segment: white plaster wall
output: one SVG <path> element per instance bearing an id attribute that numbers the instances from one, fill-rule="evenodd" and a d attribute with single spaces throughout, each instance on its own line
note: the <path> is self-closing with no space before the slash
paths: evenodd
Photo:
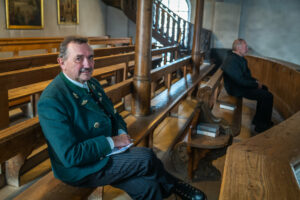
<path id="1" fill-rule="evenodd" d="M 107 27 L 107 35 L 109 35 L 112 37 L 132 37 L 134 41 L 136 30 L 135 32 L 136 28 L 135 22 L 133 22 L 129 19 L 127 17 L 122 10 L 109 6 L 107 6 L 107 17 L 106 21 Z"/>
<path id="2" fill-rule="evenodd" d="M 212 41 L 212 46 L 215 48 L 231 48 L 233 40 L 235 40 L 238 36 L 240 21 L 241 6 L 239 4 L 223 2 L 215 2 L 213 26 L 212 30 L 213 34 Z"/>
<path id="3" fill-rule="evenodd" d="M 129 20 L 124 13 L 124 12 L 119 9 L 109 6 L 107 6 L 107 16 L 106 20 L 107 28 L 107 34 L 111 36 L 112 37 L 123 37 L 127 35 L 128 31 L 128 22 Z"/>
<path id="4" fill-rule="evenodd" d="M 32 30 L 24 29 L 26 30 L 14 29 L 7 29 L 6 27 L 5 4 L 5 0 L 0 0 L 0 38 L 27 37 L 47 37 L 64 36 L 71 35 L 94 36 L 102 36 L 106 35 L 106 26 L 105 22 L 106 14 L 106 5 L 102 1 L 98 0 L 79 0 L 79 25 L 58 25 L 57 14 L 57 0 L 44 0 L 44 28 L 37 30 Z"/>
<path id="5" fill-rule="evenodd" d="M 203 28 L 210 30 L 212 30 L 213 19 L 214 15 L 214 1 L 212 0 L 205 0 L 204 3 L 203 20 L 203 25 L 202 23 Z M 197 1 L 196 3 L 197 0 L 190 0 L 191 7 L 191 11 L 190 22 L 194 24 L 195 20 L 196 5 Z"/>
<path id="6" fill-rule="evenodd" d="M 244 0 L 243 3 L 239 36 L 246 39 L 253 53 L 264 56 L 275 58 L 300 65 L 300 25 L 299 21 L 300 17 L 300 0 Z"/>

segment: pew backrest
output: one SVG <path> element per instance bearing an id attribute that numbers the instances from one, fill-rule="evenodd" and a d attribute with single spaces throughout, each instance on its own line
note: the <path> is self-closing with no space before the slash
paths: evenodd
<path id="1" fill-rule="evenodd" d="M 28 56 L 13 57 L 9 58 L 4 58 L 0 59 L 0 73 L 5 72 L 35 67 L 41 66 L 49 64 L 56 64 L 57 62 L 58 53 L 47 53 L 49 54 L 44 54 Z M 105 48 L 98 48 L 94 49 L 94 57 L 100 57 L 123 53 L 133 52 L 135 48 L 132 44 L 128 46 L 115 47 Z"/>
<path id="2" fill-rule="evenodd" d="M 49 53 L 58 51 L 59 46 L 61 42 L 62 42 L 64 38 L 60 37 L 54 38 L 56 37 L 51 37 L 53 38 L 8 38 L 0 39 L 0 52 L 13 52 L 14 57 L 19 55 L 19 51 L 30 50 L 44 49 Z M 113 46 L 120 45 L 131 45 L 132 43 L 132 39 L 130 38 L 109 38 L 105 36 L 106 37 L 88 37 L 89 43 L 92 45 L 109 45 Z"/>

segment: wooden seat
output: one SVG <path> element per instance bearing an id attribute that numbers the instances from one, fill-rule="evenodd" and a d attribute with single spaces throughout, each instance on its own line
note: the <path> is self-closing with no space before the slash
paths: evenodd
<path id="1" fill-rule="evenodd" d="M 232 113 L 227 113 L 231 120 L 225 119 L 224 120 L 224 116 L 216 116 L 211 112 L 211 108 L 215 109 L 215 107 L 219 108 L 219 102 L 218 98 L 223 86 L 222 81 L 222 75 L 223 73 L 221 69 L 219 69 L 212 75 L 206 83 L 200 85 L 199 89 L 197 93 L 197 100 L 200 102 L 195 110 L 195 114 L 190 126 L 187 137 L 181 142 L 176 145 L 175 148 L 174 154 L 178 153 L 181 154 L 181 161 L 176 158 L 173 159 L 175 163 L 181 162 L 187 160 L 187 165 L 188 177 L 192 179 L 193 177 L 193 172 L 198 166 L 199 159 L 205 158 L 205 154 L 211 150 L 225 148 L 230 142 L 231 136 L 235 136 L 239 133 L 241 124 L 241 117 L 242 101 L 236 98 L 228 96 L 228 95 L 221 100 L 237 105 L 237 108 Z M 207 136 L 201 135 L 196 134 L 196 127 L 199 122 L 212 123 L 220 125 L 220 130 L 221 134 L 215 138 Z M 187 154 L 185 155 L 179 152 L 183 151 Z M 201 149 L 200 153 L 197 149 Z"/>
<path id="2" fill-rule="evenodd" d="M 98 187 L 97 189 L 93 188 L 84 188 L 74 187 L 66 184 L 62 182 L 54 177 L 53 172 L 49 172 L 49 173 L 39 180 L 34 184 L 34 187 L 31 187 L 23 192 L 15 198 L 13 199 L 18 200 L 30 199 L 39 200 L 46 200 L 46 199 L 50 200 L 55 199 L 55 200 L 78 199 L 88 199 L 86 198 L 92 195 L 92 196 L 97 199 L 102 198 L 103 191 L 103 187 Z"/>
<path id="3" fill-rule="evenodd" d="M 193 135 L 192 133 L 191 141 L 189 141 L 188 140 L 187 145 L 193 148 L 208 149 L 216 149 L 225 147 L 228 143 L 230 136 L 228 135 L 221 135 L 214 138 L 209 136 L 202 135 L 198 135 L 194 133 Z"/>
<path id="4" fill-rule="evenodd" d="M 225 88 L 222 88 L 222 89 L 219 96 L 217 101 L 212 111 L 212 112 L 216 117 L 221 118 L 225 120 L 229 127 L 226 129 L 227 133 L 235 137 L 235 136 L 239 135 L 241 129 L 242 115 L 242 105 L 243 99 L 228 95 L 225 90 Z M 220 104 L 225 103 L 235 106 L 235 108 L 233 111 L 220 108 Z"/>
<path id="5" fill-rule="evenodd" d="M 229 147 L 227 151 L 219 199 L 224 200 L 269 199 L 285 199 L 294 200 L 299 199 L 300 195 L 299 183 L 297 183 L 297 179 L 294 170 L 299 169 L 300 157 L 300 133 L 299 129 L 300 111 L 299 111 L 279 124 L 258 135 L 251 137 L 240 142 L 236 143 Z M 299 172 L 298 174 L 298 182 L 299 180 Z"/>
<path id="6" fill-rule="evenodd" d="M 226 147 L 229 143 L 230 139 L 230 135 L 229 134 L 216 136 L 216 138 L 203 135 L 199 135 L 196 133 L 196 129 L 197 125 L 199 122 L 201 110 L 200 106 L 196 108 L 194 117 L 189 128 L 188 134 L 184 142 L 177 144 L 177 149 L 187 148 L 187 152 L 188 156 L 187 159 L 187 163 L 188 177 L 193 180 L 193 173 L 196 168 L 197 170 L 199 160 L 200 159 L 206 156 L 205 155 L 209 150 L 218 149 Z M 198 150 L 198 149 L 202 150 L 200 154 Z"/>

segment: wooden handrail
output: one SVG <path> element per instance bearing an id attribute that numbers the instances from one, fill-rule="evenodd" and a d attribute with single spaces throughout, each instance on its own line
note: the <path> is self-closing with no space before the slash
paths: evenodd
<path id="1" fill-rule="evenodd" d="M 179 59 L 173 62 L 163 66 L 159 68 L 153 69 L 151 72 L 151 77 L 152 81 L 156 81 L 158 80 L 166 74 L 169 74 L 179 69 L 180 68 L 188 65 L 191 64 L 191 56 L 186 56 L 186 57 Z"/>

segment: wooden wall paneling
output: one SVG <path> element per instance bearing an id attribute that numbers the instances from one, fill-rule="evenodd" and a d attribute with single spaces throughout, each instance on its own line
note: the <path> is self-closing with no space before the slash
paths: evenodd
<path id="1" fill-rule="evenodd" d="M 270 59 L 252 56 L 247 56 L 248 64 L 253 76 L 259 80 L 266 85 L 267 85 L 270 90 L 274 96 L 274 105 L 281 115 L 285 118 L 289 117 L 295 113 L 300 110 L 300 92 L 299 88 L 300 80 L 300 72 L 296 70 L 288 65 L 283 64 Z"/>

